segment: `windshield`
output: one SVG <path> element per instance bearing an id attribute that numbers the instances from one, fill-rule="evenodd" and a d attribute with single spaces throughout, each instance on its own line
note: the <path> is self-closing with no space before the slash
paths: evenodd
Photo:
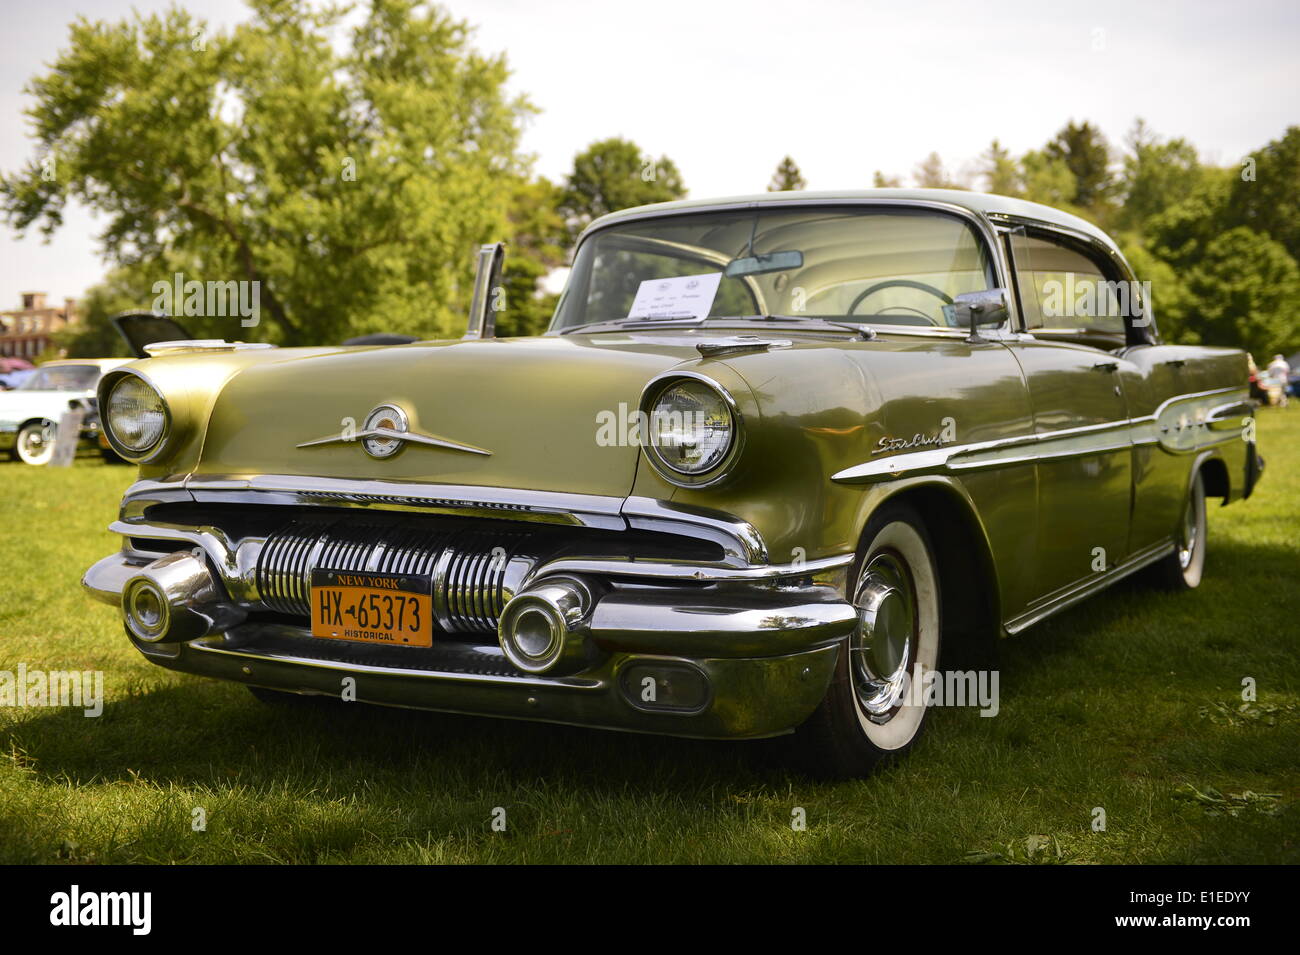
<path id="1" fill-rule="evenodd" d="M 842 208 L 801 206 L 686 214 L 632 222 L 599 231 L 581 244 L 551 329 L 557 331 L 617 320 L 699 319 L 783 315 L 891 325 L 954 327 L 957 323 L 950 305 L 957 294 L 994 288 L 996 283 L 985 245 L 968 223 L 953 215 L 921 209 Z"/>
<path id="2" fill-rule="evenodd" d="M 93 365 L 68 365 L 40 368 L 20 386 L 18 390 L 37 391 L 94 391 L 100 375 L 100 367 Z"/>

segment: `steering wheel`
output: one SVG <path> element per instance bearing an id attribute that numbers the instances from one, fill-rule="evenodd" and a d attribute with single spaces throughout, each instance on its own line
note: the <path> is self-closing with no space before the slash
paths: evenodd
<path id="1" fill-rule="evenodd" d="M 869 296 L 879 291 L 892 287 L 904 287 L 926 292 L 937 297 L 946 305 L 952 305 L 954 300 L 941 290 L 922 282 L 904 279 L 891 279 L 879 282 L 869 287 L 857 295 L 847 310 L 846 315 L 851 316 L 860 303 Z M 923 316 L 933 325 L 939 324 L 927 316 Z"/>

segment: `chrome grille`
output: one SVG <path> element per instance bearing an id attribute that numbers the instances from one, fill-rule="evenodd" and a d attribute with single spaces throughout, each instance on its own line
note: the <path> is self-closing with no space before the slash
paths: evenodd
<path id="1" fill-rule="evenodd" d="M 417 520 L 401 522 L 372 522 L 338 519 L 294 521 L 267 537 L 257 561 L 256 578 L 260 601 L 267 609 L 296 616 L 309 616 L 310 578 L 314 569 L 428 576 L 436 613 L 443 632 L 494 633 L 502 610 L 519 579 L 537 563 L 535 535 L 523 532 L 474 530 L 432 526 Z"/>

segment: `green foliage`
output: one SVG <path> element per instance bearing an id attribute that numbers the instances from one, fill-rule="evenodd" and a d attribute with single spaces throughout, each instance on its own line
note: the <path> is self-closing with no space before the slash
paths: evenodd
<path id="1" fill-rule="evenodd" d="M 958 177 L 951 175 L 944 166 L 941 158 L 937 152 L 931 152 L 923 161 L 916 166 L 913 175 L 919 188 L 936 188 L 963 189 L 967 187 Z"/>
<path id="2" fill-rule="evenodd" d="M 766 191 L 795 191 L 807 189 L 807 182 L 801 173 L 797 165 L 790 156 L 785 156 L 779 164 L 768 186 Z"/>
<path id="3" fill-rule="evenodd" d="M 1074 198 L 1077 193 L 1077 182 L 1074 174 L 1065 160 L 1044 151 L 1028 151 L 1021 159 L 1022 179 L 1020 194 L 1023 198 L 1075 213 Z"/>
<path id="4" fill-rule="evenodd" d="M 1207 175 L 1200 164 L 1195 148 L 1185 140 L 1178 138 L 1164 142 L 1152 132 L 1143 120 L 1137 119 L 1128 139 L 1129 151 L 1124 159 L 1122 180 L 1123 206 L 1118 217 L 1121 227 L 1141 228 L 1144 223 L 1184 200 L 1199 189 Z"/>
<path id="5" fill-rule="evenodd" d="M 1236 227 L 1210 240 L 1202 257 L 1183 274 L 1186 292 L 1179 305 L 1183 310 L 1175 320 L 1189 339 L 1208 344 L 1236 346 L 1263 356 L 1290 351 L 1296 343 L 1295 307 L 1300 300 L 1300 270 L 1282 244 L 1244 227 Z"/>
<path id="6" fill-rule="evenodd" d="M 571 237 L 575 238 L 593 220 L 608 213 L 640 205 L 684 198 L 686 191 L 682 177 L 675 164 L 666 155 L 654 160 L 633 142 L 616 137 L 595 142 L 575 157 L 573 170 L 566 180 L 559 210 L 564 217 Z"/>
<path id="7" fill-rule="evenodd" d="M 1180 138 L 1164 140 L 1139 118 L 1126 138 L 1126 150 L 1118 176 L 1111 173 L 1106 139 L 1091 123 L 1069 123 L 1041 150 L 1029 150 L 1017 160 L 995 140 L 981 156 L 980 172 L 990 192 L 1032 200 L 1092 220 L 1115 233 L 1138 279 L 1151 283 L 1151 302 L 1162 337 L 1169 342 L 1242 347 L 1257 354 L 1290 353 L 1300 346 L 1300 323 L 1295 316 L 1295 303 L 1300 300 L 1296 254 L 1300 241 L 1300 126 L 1252 155 L 1254 166 L 1219 168 L 1202 164 L 1193 145 Z M 934 154 L 920 167 L 929 173 L 942 172 Z"/>
<path id="8" fill-rule="evenodd" d="M 1114 185 L 1109 167 L 1110 153 L 1108 143 L 1099 129 L 1086 121 L 1078 125 L 1071 120 L 1043 150 L 1049 158 L 1062 161 L 1074 177 L 1074 193 L 1070 200 L 1071 204 L 1086 209 L 1099 208 L 1112 196 Z"/>
<path id="9" fill-rule="evenodd" d="M 543 292 L 539 284 L 551 270 L 565 264 L 568 237 L 563 219 L 558 211 L 561 190 L 544 177 L 533 180 L 518 180 L 510 204 L 510 226 L 511 242 L 507 244 L 503 273 L 505 292 L 504 308 L 497 316 L 497 334 L 502 337 L 538 334 L 544 331 L 554 311 L 557 295 Z"/>
<path id="10" fill-rule="evenodd" d="M 258 281 L 262 320 L 255 337 L 287 343 L 336 341 L 349 335 L 381 330 L 431 335 L 459 329 L 468 301 L 473 248 L 507 232 L 507 197 L 526 170 L 517 153 L 521 121 L 531 108 L 503 91 L 508 72 L 503 58 L 482 56 L 468 45 L 468 26 L 412 0 L 374 0 L 341 53 L 329 41 L 342 12 L 311 7 L 303 0 L 252 0 L 253 17 L 230 32 L 215 32 L 181 9 L 116 23 L 77 21 L 49 73 L 31 82 L 38 155 L 21 171 L 0 182 L 0 208 L 13 228 L 58 229 L 65 202 L 74 197 L 109 218 L 101 240 L 112 262 L 153 269 L 154 282 L 171 279 L 167 260 L 184 260 L 198 281 Z"/>
<path id="11" fill-rule="evenodd" d="M 1022 194 L 1021 175 L 1017 162 L 1007 149 L 995 138 L 982 156 L 980 173 L 986 181 L 986 191 L 995 194 L 1018 198 Z"/>
<path id="12" fill-rule="evenodd" d="M 1225 222 L 1229 227 L 1245 226 L 1270 237 L 1285 246 L 1292 258 L 1300 261 L 1300 126 L 1291 126 L 1281 139 L 1273 141 L 1245 160 L 1234 172 Z M 1254 169 L 1249 168 L 1248 160 L 1254 160 Z"/>

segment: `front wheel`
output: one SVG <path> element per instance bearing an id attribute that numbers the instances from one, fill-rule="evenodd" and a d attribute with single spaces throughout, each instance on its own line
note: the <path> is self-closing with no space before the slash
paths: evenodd
<path id="1" fill-rule="evenodd" d="M 1153 566 L 1155 581 L 1164 588 L 1178 592 L 1194 589 L 1198 586 L 1202 578 L 1206 554 L 1206 505 L 1203 479 L 1199 469 L 1190 483 L 1176 535 L 1175 551 Z"/>
<path id="2" fill-rule="evenodd" d="M 795 742 L 801 760 L 816 774 L 837 777 L 863 776 L 884 758 L 904 754 L 920 735 L 927 711 L 921 692 L 923 673 L 937 668 L 941 631 L 939 583 L 933 549 L 922 521 L 910 505 L 885 505 L 868 523 L 852 579 L 854 604 L 858 608 L 859 626 L 841 649 L 835 674 L 826 696 L 812 716 L 796 731 Z"/>
<path id="3" fill-rule="evenodd" d="M 24 463 L 35 466 L 42 466 L 47 464 L 53 456 L 57 431 L 56 425 L 49 421 L 27 423 L 18 432 L 14 449 L 15 456 Z"/>

